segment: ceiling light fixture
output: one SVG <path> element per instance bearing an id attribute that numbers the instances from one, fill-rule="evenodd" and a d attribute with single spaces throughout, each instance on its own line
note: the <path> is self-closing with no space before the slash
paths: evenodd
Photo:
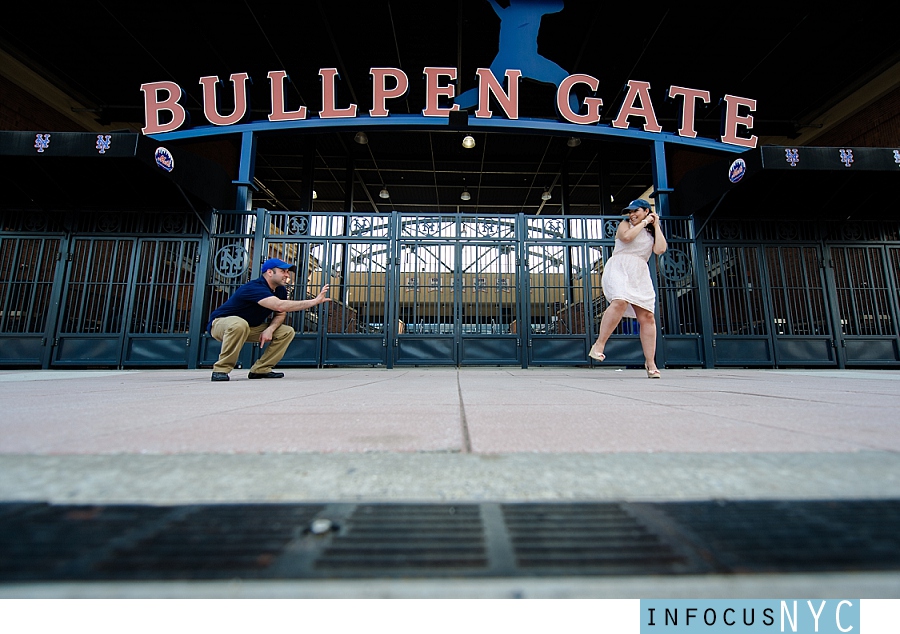
<path id="1" fill-rule="evenodd" d="M 387 199 L 390 195 L 386 187 L 383 186 L 380 192 L 379 193 L 379 197 L 383 199 Z"/>
<path id="2" fill-rule="evenodd" d="M 467 201 L 471 199 L 471 197 L 470 193 L 466 190 L 464 190 L 461 194 L 460 198 L 464 201 Z"/>
<path id="3" fill-rule="evenodd" d="M 541 198 L 543 201 L 547 201 L 551 199 L 551 195 L 550 192 L 545 189 L 543 193 L 541 194 Z"/>
<path id="4" fill-rule="evenodd" d="M 354 141 L 359 144 L 364 145 L 368 144 L 368 138 L 365 132 L 359 130 L 354 137 Z"/>
<path id="5" fill-rule="evenodd" d="M 313 189 L 312 196 L 313 200 L 316 200 L 317 198 L 317 192 L 314 190 Z"/>
<path id="6" fill-rule="evenodd" d="M 462 146 L 467 149 L 474 148 L 476 144 L 475 140 L 472 136 L 467 134 L 464 138 L 462 142 Z"/>
<path id="7" fill-rule="evenodd" d="M 581 139 L 577 137 L 570 137 L 567 141 L 567 146 L 573 148 L 579 146 L 581 143 Z"/>

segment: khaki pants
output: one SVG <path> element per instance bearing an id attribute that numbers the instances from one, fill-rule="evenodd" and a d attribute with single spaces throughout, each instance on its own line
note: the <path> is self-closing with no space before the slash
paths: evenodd
<path id="1" fill-rule="evenodd" d="M 242 346 L 248 342 L 257 343 L 262 332 L 268 327 L 269 323 L 264 323 L 258 326 L 252 327 L 243 318 L 233 316 L 218 318 L 213 321 L 211 329 L 211 336 L 222 343 L 219 359 L 213 367 L 213 372 L 230 373 L 237 362 Z M 276 329 L 271 341 L 263 349 L 263 354 L 252 366 L 249 371 L 257 374 L 265 374 L 271 371 L 284 355 L 295 334 L 292 327 L 283 324 Z"/>

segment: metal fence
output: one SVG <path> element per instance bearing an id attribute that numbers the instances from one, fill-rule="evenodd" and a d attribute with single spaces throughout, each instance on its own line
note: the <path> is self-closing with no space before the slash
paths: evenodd
<path id="1" fill-rule="evenodd" d="M 295 300 L 314 297 L 323 284 L 330 284 L 332 302 L 287 317 L 297 333 L 282 366 L 365 365 L 401 366 L 418 365 L 589 365 L 587 354 L 607 305 L 601 289 L 604 262 L 611 256 L 619 217 L 505 216 L 329 213 L 257 211 L 216 211 L 207 224 L 196 216 L 168 214 L 29 214 L 3 211 L 0 229 L 0 365 L 28 367 L 205 367 L 214 364 L 220 345 L 205 332 L 209 313 L 258 272 L 267 257 L 278 257 L 298 265 L 288 295 Z M 669 250 L 649 263 L 657 287 L 658 359 L 667 366 L 832 367 L 900 366 L 898 298 L 900 294 L 900 239 L 897 226 L 886 223 L 824 223 L 709 222 L 697 236 L 692 218 L 665 218 Z M 607 365 L 639 365 L 643 362 L 635 321 L 623 320 L 607 347 Z M 247 368 L 259 351 L 247 345 L 239 363 Z"/>

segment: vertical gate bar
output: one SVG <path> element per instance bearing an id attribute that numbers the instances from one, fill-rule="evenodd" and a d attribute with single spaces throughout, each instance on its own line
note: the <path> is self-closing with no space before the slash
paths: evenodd
<path id="1" fill-rule="evenodd" d="M 521 367 L 524 369 L 528 367 L 528 350 L 529 352 L 531 314 L 530 301 L 526 302 L 526 298 L 530 298 L 530 276 L 527 265 L 527 255 L 528 247 L 526 222 L 524 213 L 520 212 L 515 215 L 514 226 L 514 234 L 516 238 L 516 303 L 517 335 L 518 339 L 517 346 L 519 350 Z"/>
<path id="2" fill-rule="evenodd" d="M 660 141 L 654 141 L 651 148 L 652 179 L 656 196 L 656 211 L 660 217 L 665 217 L 670 215 L 668 195 L 671 191 L 668 185 L 668 180 L 665 151 L 666 144 Z M 657 342 L 657 363 L 663 368 L 666 364 L 666 349 L 662 326 L 664 322 L 661 318 L 660 307 L 661 302 L 657 301 L 655 309 L 655 320 L 658 325 L 656 334 Z M 651 257 L 651 278 L 658 287 L 658 257 Z"/>
<path id="3" fill-rule="evenodd" d="M 399 214 L 396 210 L 392 210 L 387 220 L 388 224 L 386 252 L 385 278 L 385 289 L 386 295 L 384 305 L 385 324 L 384 328 L 385 362 L 388 369 L 393 368 L 397 349 L 396 343 L 400 333 L 399 328 L 400 315 L 399 304 L 399 244 L 401 225 L 401 219 Z"/>
<path id="4" fill-rule="evenodd" d="M 195 369 L 199 367 L 200 361 L 201 342 L 206 328 L 206 316 L 204 312 L 204 308 L 211 294 L 211 284 L 207 283 L 211 278 L 209 269 L 210 261 L 210 252 L 212 244 L 212 236 L 205 228 L 212 225 L 215 212 L 209 210 L 197 244 L 195 257 L 192 263 L 197 265 L 192 267 L 193 283 L 192 300 L 190 310 L 190 322 L 188 326 L 188 332 L 190 332 L 187 356 L 189 369 Z"/>
<path id="5" fill-rule="evenodd" d="M 822 253 L 822 271 L 825 281 L 824 289 L 826 297 L 826 304 L 829 311 L 832 327 L 836 361 L 839 369 L 846 368 L 846 355 L 843 343 L 845 334 L 841 321 L 839 294 L 832 255 L 832 247 L 825 242 L 821 245 Z"/>
<path id="6" fill-rule="evenodd" d="M 885 245 L 885 257 L 889 272 L 888 281 L 889 309 L 891 318 L 892 334 L 895 340 L 895 350 L 900 351 L 900 311 L 900 271 L 900 249 L 895 248 L 891 248 Z"/>
<path id="7" fill-rule="evenodd" d="M 61 329 L 61 319 L 65 312 L 61 307 L 62 302 L 66 301 L 66 282 L 69 268 L 68 255 L 71 244 L 71 234 L 67 231 L 60 239 L 53 276 L 47 317 L 45 323 L 45 338 L 46 342 L 41 357 L 41 369 L 49 369 L 52 361 L 55 348 L 52 342 L 56 340 Z"/>
<path id="8" fill-rule="evenodd" d="M 702 367 L 708 369 L 714 367 L 714 361 L 713 338 L 715 330 L 713 322 L 710 299 L 710 269 L 707 265 L 709 261 L 706 255 L 706 248 L 700 236 L 696 234 L 695 218 L 691 216 L 689 221 L 692 250 L 691 249 L 694 267 L 695 288 L 697 288 L 700 307 L 700 317 L 701 321 L 699 330 L 703 351 Z"/>
<path id="9" fill-rule="evenodd" d="M 10 300 L 16 280 L 15 278 L 16 264 L 21 256 L 22 244 L 25 239 L 20 237 L 13 240 L 6 239 L 0 242 L 0 246 L 7 243 L 13 245 L 13 251 L 9 260 L 9 270 L 7 274 L 8 284 L 4 296 L 0 302 L 0 309 L 2 309 L 2 316 L 0 316 L 0 332 L 5 332 L 11 311 Z"/>
<path id="10" fill-rule="evenodd" d="M 759 272 L 757 279 L 757 292 L 762 293 L 763 311 L 763 323 L 766 327 L 766 334 L 772 350 L 771 361 L 774 367 L 778 367 L 778 360 L 774 322 L 774 317 L 772 299 L 767 288 L 768 284 L 762 284 L 763 280 L 772 279 L 768 272 L 768 263 L 765 257 L 763 248 L 757 247 L 755 250 L 757 254 L 757 262 L 761 264 L 763 268 Z M 783 273 L 784 266 L 783 262 L 779 261 L 779 265 Z"/>

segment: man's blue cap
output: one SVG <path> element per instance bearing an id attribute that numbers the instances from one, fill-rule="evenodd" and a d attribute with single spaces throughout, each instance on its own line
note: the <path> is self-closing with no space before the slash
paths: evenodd
<path id="1" fill-rule="evenodd" d="M 637 199 L 630 202 L 622 211 L 622 215 L 628 214 L 630 211 L 641 208 L 649 210 L 652 209 L 651 203 L 644 199 Z"/>
<path id="2" fill-rule="evenodd" d="M 297 269 L 296 265 L 290 264 L 278 258 L 270 258 L 263 263 L 259 272 L 262 274 L 268 270 L 274 268 L 279 268 L 296 272 Z"/>

